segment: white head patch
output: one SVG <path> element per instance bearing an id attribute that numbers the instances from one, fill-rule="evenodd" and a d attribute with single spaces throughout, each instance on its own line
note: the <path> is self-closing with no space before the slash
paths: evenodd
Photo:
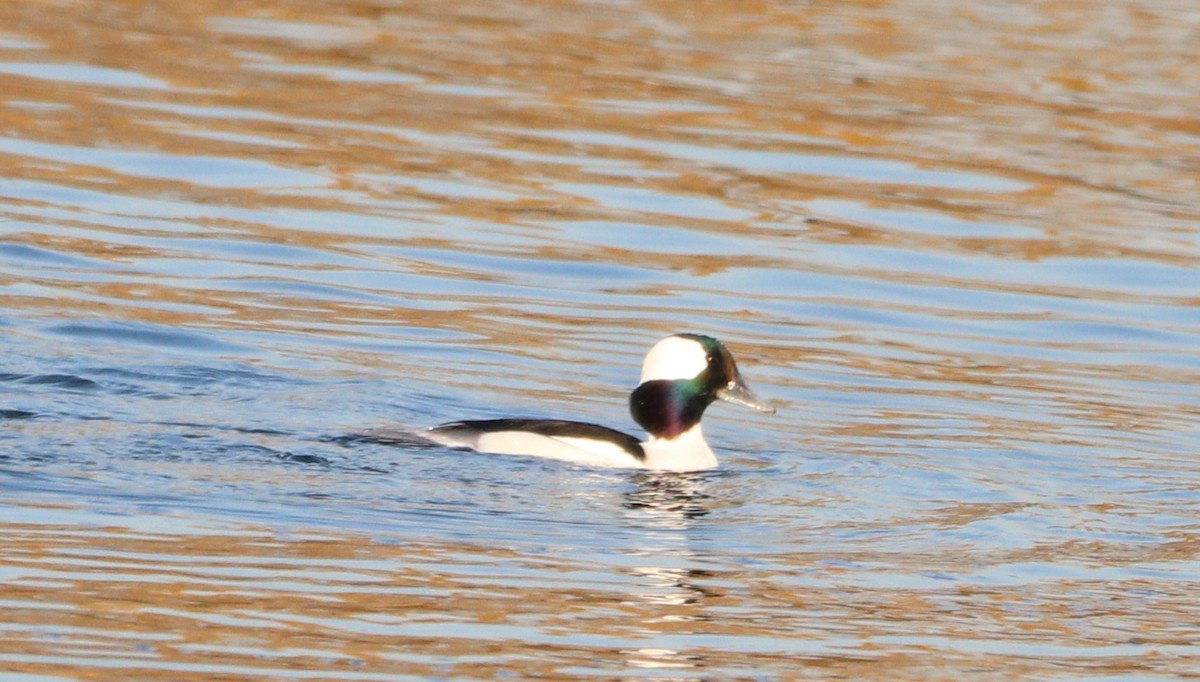
<path id="1" fill-rule="evenodd" d="M 704 371 L 708 364 L 706 352 L 702 344 L 694 340 L 678 336 L 672 336 L 661 340 L 653 346 L 644 360 L 640 380 L 641 384 L 652 380 L 665 380 L 692 379 Z"/>

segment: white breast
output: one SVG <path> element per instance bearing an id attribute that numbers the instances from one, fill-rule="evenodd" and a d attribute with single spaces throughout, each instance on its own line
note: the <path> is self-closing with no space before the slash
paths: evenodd
<path id="1" fill-rule="evenodd" d="M 642 444 L 646 455 L 645 464 L 646 468 L 675 471 L 694 471 L 715 468 L 718 464 L 716 456 L 707 443 L 702 433 L 700 423 L 673 439 L 660 439 L 651 437 L 648 441 Z"/>

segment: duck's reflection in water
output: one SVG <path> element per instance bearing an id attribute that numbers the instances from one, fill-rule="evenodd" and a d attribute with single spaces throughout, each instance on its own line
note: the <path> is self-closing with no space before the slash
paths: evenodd
<path id="1" fill-rule="evenodd" d="M 639 520 L 657 528 L 686 528 L 692 526 L 695 521 L 709 514 L 712 498 L 706 491 L 710 473 L 640 472 L 632 478 L 637 488 L 625 495 L 624 505 L 626 509 L 639 512 Z"/>
<path id="2" fill-rule="evenodd" d="M 674 649 L 662 648 L 642 647 L 644 648 L 626 650 L 622 652 L 631 666 L 643 669 L 676 669 L 705 668 L 708 660 L 706 656 L 678 651 Z"/>
<path id="3" fill-rule="evenodd" d="M 646 646 L 623 651 L 630 666 L 646 669 L 686 669 L 705 668 L 708 663 L 705 656 L 678 646 L 679 638 L 705 635 L 711 628 L 711 601 L 724 595 L 708 585 L 719 577 L 712 570 L 699 567 L 706 559 L 693 548 L 695 530 L 703 525 L 712 508 L 713 499 L 707 491 L 712 474 L 690 473 L 645 472 L 634 475 L 635 488 L 625 495 L 624 504 L 628 518 L 644 530 L 641 542 L 629 551 L 636 563 L 627 572 L 638 579 L 638 588 L 629 594 L 628 604 L 644 614 L 641 623 Z"/>

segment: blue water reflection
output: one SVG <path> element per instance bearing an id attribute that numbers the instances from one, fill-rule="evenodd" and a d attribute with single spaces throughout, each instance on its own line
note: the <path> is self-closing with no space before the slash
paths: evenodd
<path id="1" fill-rule="evenodd" d="M 891 2 L 675 13 L 650 4 L 592 6 L 587 13 L 544 5 L 311 5 L 305 11 L 268 4 L 254 8 L 115 5 L 87 20 L 29 11 L 0 38 L 0 50 L 35 51 L 0 61 L 7 129 L 0 141 L 0 402 L 0 667 L 31 679 L 225 677 L 364 679 L 539 677 L 936 679 L 976 674 L 1009 680 L 1190 672 L 1196 648 L 1200 369 L 1194 210 L 1170 193 L 1195 184 L 1189 172 L 1191 94 L 1176 85 L 1189 63 L 1162 38 L 1187 27 L 1141 7 L 1127 23 L 1121 7 L 961 9 L 951 29 Z M 690 475 L 605 469 L 448 450 L 412 435 L 449 419 L 523 416 L 587 420 L 640 435 L 627 406 L 647 347 L 675 331 L 710 333 L 726 341 L 749 383 L 781 409 L 774 417 L 714 404 L 704 423 L 722 466 Z M 1128 30 L 1100 54 L 1076 42 L 1119 24 Z M 1096 73 L 1082 80 L 1060 70 L 1086 60 Z M 1121 70 L 1152 55 L 1165 70 Z M 1013 38 L 1012 17 L 1041 28 Z"/>

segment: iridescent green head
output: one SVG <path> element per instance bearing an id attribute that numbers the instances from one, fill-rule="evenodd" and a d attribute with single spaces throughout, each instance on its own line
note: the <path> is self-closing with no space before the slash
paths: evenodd
<path id="1" fill-rule="evenodd" d="M 686 432 L 699 423 L 707 406 L 718 398 L 771 413 L 776 410 L 752 393 L 742 379 L 732 356 L 720 342 L 712 337 L 694 334 L 679 334 L 662 339 L 649 352 L 643 364 L 640 384 L 631 395 L 630 407 L 633 418 L 654 438 L 672 439 Z"/>

